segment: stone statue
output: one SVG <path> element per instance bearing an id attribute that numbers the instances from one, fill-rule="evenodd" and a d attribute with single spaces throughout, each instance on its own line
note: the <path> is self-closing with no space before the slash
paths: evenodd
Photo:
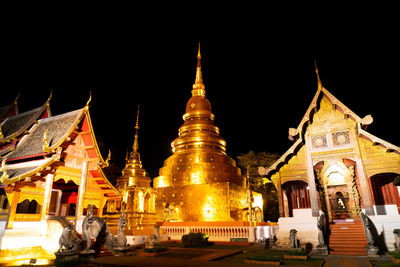
<path id="1" fill-rule="evenodd" d="M 71 224 L 67 224 L 64 228 L 59 240 L 59 246 L 60 246 L 57 252 L 55 253 L 64 253 L 77 252 L 79 249 L 80 240 L 76 239 L 72 239 L 71 234 L 75 227 Z"/>
<path id="2" fill-rule="evenodd" d="M 104 219 L 96 216 L 95 217 L 91 216 L 93 215 L 92 205 L 91 207 L 90 205 L 88 214 L 85 218 L 82 223 L 82 238 L 86 244 L 86 245 L 82 253 L 93 253 L 99 250 L 102 245 L 103 245 L 108 249 L 112 251 L 114 247 L 115 243 L 115 238 L 109 230 Z M 94 249 L 91 249 L 91 238 L 95 239 L 95 242 L 93 246 Z"/>
<path id="3" fill-rule="evenodd" d="M 394 246 L 396 251 L 400 251 L 400 229 L 394 229 L 393 232 L 395 237 L 395 241 Z"/>
<path id="4" fill-rule="evenodd" d="M 159 245 L 160 239 L 160 235 L 159 230 L 160 226 L 159 225 L 155 225 L 154 228 L 154 234 L 150 236 L 145 240 L 145 244 L 146 248 L 152 248 Z"/>
<path id="5" fill-rule="evenodd" d="M 321 211 L 319 218 L 318 216 L 317 226 L 319 230 L 318 235 L 318 241 L 319 243 L 316 248 L 316 253 L 319 255 L 328 255 L 328 248 L 326 244 L 325 243 L 324 235 L 325 225 L 325 214 Z"/>
<path id="6" fill-rule="evenodd" d="M 293 248 L 298 248 L 299 246 L 297 236 L 297 230 L 293 229 L 291 229 L 290 232 L 290 237 L 289 235 L 290 242 L 290 246 Z"/>
<path id="7" fill-rule="evenodd" d="M 114 250 L 123 250 L 127 249 L 127 239 L 125 235 L 124 230 L 127 225 L 127 221 L 125 218 L 125 210 L 124 208 L 118 221 L 118 228 L 115 247 Z"/>
<path id="8" fill-rule="evenodd" d="M 318 235 L 318 242 L 319 242 L 318 246 L 325 246 L 324 233 L 324 226 L 325 216 L 323 212 L 322 211 L 319 217 L 317 222 L 317 226 L 319 230 Z"/>
<path id="9" fill-rule="evenodd" d="M 367 250 L 368 255 L 376 255 L 378 251 L 378 248 L 374 246 L 374 239 L 371 233 L 371 227 L 369 218 L 362 212 L 361 215 L 362 221 L 364 225 L 364 229 L 365 231 L 366 237 L 368 244 L 366 248 Z"/>

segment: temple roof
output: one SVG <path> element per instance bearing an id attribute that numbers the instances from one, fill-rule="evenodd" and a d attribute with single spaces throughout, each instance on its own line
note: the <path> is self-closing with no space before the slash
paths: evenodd
<path id="1" fill-rule="evenodd" d="M 47 138 L 49 146 L 49 150 L 57 148 L 69 135 L 78 123 L 83 112 L 83 108 L 75 111 L 70 112 L 52 117 L 40 120 L 30 131 L 28 135 L 23 138 L 17 146 L 16 149 L 7 156 L 7 160 L 12 159 L 38 155 L 42 155 L 47 152 L 43 148 L 44 143 L 43 140 L 45 132 L 47 131 Z"/>
<path id="2" fill-rule="evenodd" d="M 54 156 L 49 158 L 21 163 L 6 166 L 5 164 L 2 164 L 2 168 L 0 170 L 0 178 L 1 176 L 0 184 L 11 184 L 19 181 L 25 178 L 32 176 L 48 167 L 51 164 L 56 161 L 57 157 L 55 154 Z M 5 178 L 2 176 L 6 170 Z"/>
<path id="3" fill-rule="evenodd" d="M 4 120 L 1 124 L 1 131 L 3 135 L 3 138 L 0 138 L 0 143 L 9 141 L 10 139 L 18 137 L 26 131 L 38 120 L 42 117 L 42 115 L 46 116 L 46 117 L 51 115 L 48 100 L 43 105 L 39 107 L 14 116 L 9 117 Z M 48 114 L 43 114 L 46 112 Z"/>
<path id="4" fill-rule="evenodd" d="M 19 93 L 13 102 L 12 102 L 8 105 L 0 107 L 0 122 L 4 121 L 7 117 L 15 115 L 19 113 L 18 107 L 18 103 L 17 101 L 19 97 Z"/>
<path id="5" fill-rule="evenodd" d="M 299 149 L 304 145 L 304 134 L 309 124 L 312 120 L 320 101 L 324 96 L 331 104 L 335 105 L 335 108 L 356 122 L 357 131 L 360 136 L 372 142 L 376 145 L 379 145 L 385 148 L 389 152 L 393 152 L 400 153 L 400 147 L 394 145 L 373 135 L 362 128 L 362 126 L 371 124 L 373 121 L 372 115 L 368 115 L 363 118 L 360 117 L 352 111 L 334 96 L 325 88 L 323 87 L 318 74 L 318 68 L 316 70 L 318 81 L 318 88 L 316 93 L 314 96 L 312 101 L 297 128 L 289 128 L 289 139 L 295 142 L 274 164 L 267 168 L 259 167 L 258 171 L 260 175 L 270 176 L 273 172 L 277 172 L 281 167 L 287 163 L 292 156 L 296 154 Z"/>

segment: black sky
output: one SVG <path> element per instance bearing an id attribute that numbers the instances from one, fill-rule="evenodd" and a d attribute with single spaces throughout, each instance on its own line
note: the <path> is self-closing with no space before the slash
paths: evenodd
<path id="1" fill-rule="evenodd" d="M 227 154 L 234 158 L 251 150 L 283 154 L 292 144 L 287 137 L 288 127 L 297 127 L 316 91 L 316 79 L 313 62 L 317 61 L 323 85 L 342 102 L 361 117 L 372 113 L 374 120 L 368 131 L 387 141 L 400 146 L 400 137 L 398 133 L 399 111 L 398 85 L 400 52 L 395 34 L 367 25 L 342 28 L 317 31 L 312 27 L 299 30 L 289 30 L 271 25 L 260 25 L 251 31 L 225 31 L 218 29 L 214 35 L 174 33 L 164 30 L 153 32 L 128 23 L 88 24 L 81 26 L 20 26 L 17 33 L 10 29 L 11 37 L 4 52 L 5 59 L 2 64 L 5 68 L 2 80 L 0 106 L 6 105 L 16 96 L 19 87 L 22 93 L 19 102 L 21 112 L 41 105 L 47 98 L 52 87 L 51 112 L 55 115 L 83 107 L 88 99 L 90 87 L 93 95 L 90 110 L 96 136 L 107 147 L 112 149 L 114 162 L 123 166 L 126 150 L 131 148 L 137 105 L 141 104 L 140 133 L 140 150 L 144 167 L 152 177 L 156 176 L 165 159 L 172 153 L 170 144 L 177 136 L 195 76 L 197 45 L 201 40 L 202 67 L 206 93 L 216 117 L 215 123 L 220 129 L 221 135 L 227 142 Z"/>

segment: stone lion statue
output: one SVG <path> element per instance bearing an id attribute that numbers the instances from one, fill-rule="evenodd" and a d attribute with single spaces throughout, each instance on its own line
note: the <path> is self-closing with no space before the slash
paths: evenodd
<path id="1" fill-rule="evenodd" d="M 127 225 L 127 221 L 125 218 L 125 210 L 124 208 L 118 221 L 118 228 L 117 235 L 115 243 L 116 243 L 115 246 L 117 246 L 113 249 L 123 250 L 126 249 L 127 245 L 127 239 L 124 232 L 124 229 Z"/>
<path id="2" fill-rule="evenodd" d="M 85 249 L 81 252 L 86 253 L 91 253 L 98 252 L 101 246 L 105 246 L 108 250 L 112 251 L 115 245 L 115 238 L 109 230 L 104 219 L 93 215 L 92 207 L 90 204 L 88 214 L 85 218 L 82 223 L 82 238 L 85 244 Z M 96 239 L 92 249 L 91 248 L 91 238 Z"/>
<path id="3" fill-rule="evenodd" d="M 154 228 L 154 234 L 145 239 L 145 244 L 146 248 L 152 248 L 158 245 L 160 241 L 160 235 L 159 230 L 160 226 L 159 225 L 155 225 Z"/>
<path id="4" fill-rule="evenodd" d="M 291 248 L 298 248 L 299 246 L 297 236 L 297 231 L 296 229 L 292 229 L 291 228 L 289 237 L 290 241 L 290 244 Z"/>

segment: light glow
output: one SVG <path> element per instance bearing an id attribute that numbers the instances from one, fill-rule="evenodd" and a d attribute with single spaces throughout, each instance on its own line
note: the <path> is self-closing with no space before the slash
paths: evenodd
<path id="1" fill-rule="evenodd" d="M 213 204 L 213 198 L 212 196 L 208 196 L 207 198 L 207 202 L 206 203 L 203 207 L 202 216 L 203 214 L 204 221 L 213 221 L 216 214 L 214 205 Z"/>

